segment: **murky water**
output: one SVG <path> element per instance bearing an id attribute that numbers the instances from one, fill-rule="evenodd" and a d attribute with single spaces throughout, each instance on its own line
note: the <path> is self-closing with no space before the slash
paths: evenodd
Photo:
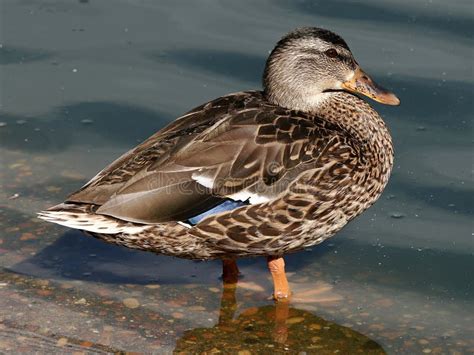
<path id="1" fill-rule="evenodd" d="M 473 289 L 472 184 L 473 8 L 471 1 L 283 1 L 204 1 L 191 5 L 186 1 L 6 0 L 0 2 L 0 73 L 1 77 L 0 136 L 0 352 L 44 350 L 96 353 L 123 351 L 167 353 L 176 352 L 307 353 L 470 353 L 474 352 Z M 50 225 L 35 218 L 35 212 L 63 200 L 106 164 L 190 108 L 229 92 L 258 88 L 265 57 L 282 34 L 301 25 L 317 25 L 334 30 L 346 39 L 362 67 L 401 98 L 402 106 L 395 108 L 371 103 L 387 119 L 396 147 L 396 165 L 390 184 L 377 204 L 328 242 L 312 250 L 286 257 L 295 291 L 319 290 L 311 302 L 291 304 L 289 309 L 274 305 L 268 298 L 272 290 L 263 259 L 239 260 L 243 277 L 236 290 L 222 289 L 219 262 L 197 263 L 111 246 L 68 229 Z"/>

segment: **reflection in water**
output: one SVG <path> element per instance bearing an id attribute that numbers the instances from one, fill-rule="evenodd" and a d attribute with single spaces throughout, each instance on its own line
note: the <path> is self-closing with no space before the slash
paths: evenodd
<path id="1" fill-rule="evenodd" d="M 166 63 L 205 71 L 213 74 L 231 77 L 257 85 L 259 85 L 264 68 L 266 57 L 247 54 L 232 51 L 193 49 L 187 49 L 185 50 L 176 50 L 164 52 L 160 51 L 155 51 L 145 55 L 149 58 L 159 63 Z"/>
<path id="2" fill-rule="evenodd" d="M 320 354 L 332 354 L 336 353 L 349 354 L 385 354 L 383 348 L 377 343 L 366 336 L 351 329 L 323 319 L 307 311 L 294 308 L 287 302 L 278 302 L 274 305 L 249 308 L 243 311 L 235 319 L 235 313 L 237 308 L 236 293 L 237 283 L 228 282 L 224 281 L 218 324 L 210 328 L 198 328 L 186 331 L 176 344 L 175 353 L 182 354 L 196 353 L 203 354 L 211 353 L 216 350 L 234 352 L 245 349 L 253 353 L 263 353 L 285 351 L 298 352 L 316 352 Z"/>

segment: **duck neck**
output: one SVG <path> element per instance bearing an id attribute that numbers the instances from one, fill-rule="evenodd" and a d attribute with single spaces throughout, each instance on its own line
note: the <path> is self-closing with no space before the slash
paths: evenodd
<path id="1" fill-rule="evenodd" d="M 287 86 L 286 90 L 272 90 L 270 85 L 266 85 L 264 92 L 265 99 L 275 105 L 300 111 L 307 112 L 315 112 L 320 107 L 324 106 L 324 103 L 331 97 L 330 93 L 322 92 L 321 88 L 310 87 L 312 88 L 306 88 L 302 93 L 301 88 L 294 88 Z"/>
<path id="2" fill-rule="evenodd" d="M 321 98 L 318 105 L 313 107 L 311 113 L 346 130 L 348 136 L 352 137 L 356 141 L 363 156 L 364 163 L 363 170 L 367 176 L 369 181 L 372 179 L 383 183 L 382 189 L 388 180 L 393 164 L 393 147 L 391 137 L 387 127 L 382 119 L 378 114 L 368 103 L 354 95 L 344 92 L 328 92 Z"/>

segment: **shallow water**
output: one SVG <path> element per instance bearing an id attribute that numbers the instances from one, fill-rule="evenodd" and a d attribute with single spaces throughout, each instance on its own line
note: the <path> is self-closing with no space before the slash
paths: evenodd
<path id="1" fill-rule="evenodd" d="M 472 150 L 473 55 L 472 44 L 473 8 L 469 1 L 325 1 L 242 1 L 200 2 L 190 7 L 188 2 L 139 0 L 21 1 L 8 0 L 0 2 L 0 100 L 0 310 L 0 351 L 80 351 L 90 353 L 122 351 L 169 353 L 174 352 L 261 352 L 420 353 L 474 353 L 473 327 Z M 105 165 L 184 112 L 205 101 L 230 92 L 258 88 L 265 58 L 278 38 L 293 27 L 312 24 L 334 30 L 345 38 L 363 68 L 402 99 L 400 108 L 372 104 L 385 118 L 392 132 L 396 150 L 396 165 L 390 182 L 379 202 L 332 239 L 314 249 L 287 256 L 287 266 L 295 293 L 318 290 L 312 302 L 292 303 L 289 310 L 277 307 L 268 299 L 272 288 L 262 259 L 239 260 L 243 277 L 236 290 L 222 290 L 219 262 L 192 262 L 111 246 L 77 232 L 36 220 L 34 213 L 64 199 Z"/>

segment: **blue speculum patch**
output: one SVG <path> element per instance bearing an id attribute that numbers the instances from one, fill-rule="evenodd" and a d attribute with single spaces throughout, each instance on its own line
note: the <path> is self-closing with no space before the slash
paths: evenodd
<path id="1" fill-rule="evenodd" d="M 194 225 L 198 223 L 207 216 L 227 211 L 233 210 L 239 207 L 246 205 L 249 205 L 247 201 L 243 202 L 241 201 L 225 200 L 225 201 L 218 205 L 200 214 L 190 218 L 187 221 L 188 224 Z"/>

